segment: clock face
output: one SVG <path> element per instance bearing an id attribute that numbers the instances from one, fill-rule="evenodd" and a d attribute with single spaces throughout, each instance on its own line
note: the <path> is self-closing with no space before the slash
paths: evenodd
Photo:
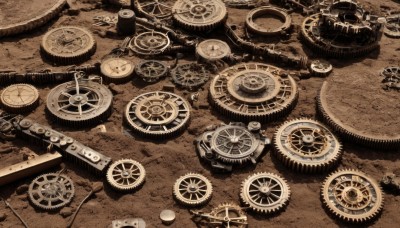
<path id="1" fill-rule="evenodd" d="M 133 68 L 134 68 L 133 64 L 129 61 L 121 58 L 111 58 L 113 59 L 106 60 L 102 65 L 102 73 L 107 76 L 110 77 L 122 77 L 133 72 Z"/>
<path id="2" fill-rule="evenodd" d="M 30 85 L 26 84 L 16 84 L 8 87 L 2 92 L 1 97 L 2 104 L 5 106 L 14 107 L 16 108 L 21 107 L 27 106 L 31 104 L 32 104 L 38 100 L 39 96 L 38 92 L 36 88 Z"/>

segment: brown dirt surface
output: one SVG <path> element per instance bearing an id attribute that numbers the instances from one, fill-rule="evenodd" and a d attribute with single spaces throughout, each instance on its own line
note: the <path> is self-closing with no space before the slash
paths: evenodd
<path id="1" fill-rule="evenodd" d="M 74 227 L 107 227 L 114 219 L 143 218 L 149 227 L 165 227 L 159 220 L 160 211 L 171 208 L 176 214 L 176 221 L 170 228 L 196 227 L 192 221 L 188 208 L 181 206 L 173 199 L 172 192 L 173 185 L 177 178 L 189 172 L 197 172 L 207 177 L 213 183 L 213 196 L 210 202 L 201 209 L 206 212 L 224 202 L 239 203 L 240 183 L 254 172 L 272 172 L 283 176 L 288 182 L 292 191 L 290 202 L 285 211 L 275 216 L 262 216 L 251 213 L 248 214 L 249 227 L 261 228 L 266 227 L 346 227 L 326 214 L 321 204 L 320 197 L 321 184 L 328 174 L 312 175 L 304 175 L 292 172 L 285 167 L 271 155 L 269 147 L 260 162 L 256 165 L 234 170 L 233 174 L 215 174 L 199 162 L 193 141 L 210 123 L 229 122 L 229 118 L 218 113 L 211 108 L 193 109 L 191 114 L 192 120 L 187 130 L 178 137 L 157 141 L 130 135 L 122 131 L 123 114 L 125 105 L 136 96 L 143 93 L 161 89 L 163 85 L 170 82 L 166 79 L 154 84 L 147 85 L 138 78 L 134 78 L 133 82 L 117 86 L 123 93 L 115 94 L 112 115 L 104 124 L 108 132 L 103 133 L 95 129 L 73 129 L 53 123 L 44 113 L 47 93 L 57 85 L 39 85 L 41 105 L 27 117 L 49 126 L 116 160 L 127 158 L 135 159 L 143 164 L 147 173 L 146 183 L 138 192 L 124 194 L 114 191 L 107 185 L 106 178 L 93 175 L 78 165 L 65 161 L 66 170 L 65 174 L 75 182 L 76 194 L 69 207 L 74 210 L 88 193 L 87 182 L 104 182 L 105 189 L 84 204 L 75 220 Z M 339 115 L 348 116 L 358 128 L 393 134 L 399 133 L 398 100 L 399 96 L 397 91 L 385 92 L 380 87 L 380 70 L 389 65 L 399 64 L 400 41 L 383 36 L 380 52 L 374 52 L 363 58 L 343 60 L 327 59 L 334 65 L 334 73 L 326 79 L 314 78 L 298 81 L 300 95 L 298 103 L 290 115 L 279 121 L 262 125 L 271 139 L 276 129 L 283 121 L 301 117 L 316 118 L 316 104 L 315 99 L 324 80 L 328 80 L 343 88 L 337 93 L 350 92 L 351 96 L 340 94 L 342 101 L 337 101 L 336 105 L 354 107 L 361 105 L 357 113 L 369 113 L 371 120 L 378 122 L 376 127 L 367 122 L 367 114 L 354 118 L 356 114 L 343 111 Z M 40 43 L 43 35 L 50 29 L 65 25 L 77 25 L 86 27 L 94 33 L 98 47 L 96 52 L 87 63 L 92 63 L 99 60 L 119 44 L 125 37 L 107 35 L 106 28 L 93 26 L 93 17 L 100 15 L 114 15 L 119 9 L 108 7 L 94 7 L 101 1 L 71 1 L 75 8 L 81 10 L 78 16 L 70 16 L 65 12 L 58 18 L 30 33 L 0 39 L 0 69 L 20 72 L 39 71 L 44 69 L 65 70 L 65 67 L 52 66 L 40 57 Z M 400 153 L 381 151 L 359 147 L 348 142 L 344 147 L 344 155 L 338 169 L 347 168 L 358 169 L 379 180 L 385 172 L 392 171 L 400 176 Z M 71 217 L 62 217 L 58 211 L 48 212 L 35 209 L 29 202 L 26 194 L 17 194 L 16 189 L 20 186 L 30 184 L 36 175 L 1 187 L 0 195 L 9 202 L 31 227 L 65 227 Z M 386 194 L 384 211 L 373 227 L 392 227 L 400 223 L 398 212 L 400 201 L 400 196 Z M 277 50 L 293 54 L 306 54 L 311 58 L 317 57 L 299 41 L 297 28 L 285 42 L 273 39 L 258 39 L 258 41 L 274 43 Z M 33 146 L 22 140 L 18 139 L 12 142 L 2 143 L 1 148 L 12 146 L 16 148 L 13 152 L 0 153 L 0 168 L 22 160 L 21 149 L 26 147 L 39 154 L 44 153 L 45 149 Z M 7 214 L 5 220 L 0 222 L 0 227 L 22 227 L 20 222 L 4 204 L 0 202 L 0 215 Z M 242 27 L 248 10 L 236 9 L 229 9 L 229 19 Z M 374 0 L 365 0 L 364 3 L 371 9 L 379 10 L 381 3 L 400 10 L 400 5 L 394 1 Z M 207 104 L 208 83 L 200 93 L 200 103 Z M 384 119 L 372 116 L 392 111 L 390 123 L 384 123 Z M 292 13 L 293 23 L 299 26 L 304 17 L 296 13 Z M 212 38 L 220 38 L 228 41 L 220 29 L 208 36 Z M 23 13 L 17 10 L 7 13 L 15 19 L 23 17 Z M 187 97 L 191 94 L 183 90 L 176 90 L 176 94 Z M 188 54 L 183 62 L 196 60 L 193 55 Z M 172 64 L 173 57 L 163 57 L 162 60 Z M 135 63 L 139 63 L 140 57 L 127 57 Z M 60 167 L 42 173 L 60 171 Z M 0 0 L 0 4 L 6 2 L 18 2 Z M 371 102 L 363 101 L 359 99 L 366 99 Z"/>

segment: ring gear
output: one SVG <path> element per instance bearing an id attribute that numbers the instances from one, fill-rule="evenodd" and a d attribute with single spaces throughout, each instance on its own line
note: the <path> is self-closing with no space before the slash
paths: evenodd
<path id="1" fill-rule="evenodd" d="M 334 216 L 341 220 L 351 223 L 363 223 L 368 222 L 376 218 L 382 210 L 384 200 L 382 191 L 377 182 L 362 172 L 354 170 L 342 170 L 335 172 L 326 178 L 321 190 L 321 199 L 326 210 Z"/>
<path id="2" fill-rule="evenodd" d="M 219 227 L 230 228 L 228 227 L 237 228 L 246 228 L 248 223 L 247 222 L 247 217 L 242 208 L 235 204 L 231 203 L 223 203 L 212 209 L 210 213 L 211 216 L 215 218 L 209 218 L 209 223 L 212 224 L 220 224 L 222 225 L 217 227 Z"/>
<path id="3" fill-rule="evenodd" d="M 288 114 L 293 109 L 297 102 L 298 96 L 298 90 L 297 85 L 293 78 L 284 73 L 281 69 L 270 65 L 259 63 L 243 63 L 227 68 L 216 76 L 213 80 L 210 86 L 210 102 L 217 110 L 233 119 L 244 121 L 258 121 L 262 122 L 273 121 Z"/>
<path id="4" fill-rule="evenodd" d="M 201 42 L 197 45 L 196 50 L 196 55 L 202 60 L 206 62 L 212 62 L 216 61 L 221 60 L 227 57 L 231 54 L 231 50 L 228 44 L 225 42 L 221 40 L 215 39 L 209 39 Z"/>
<path id="5" fill-rule="evenodd" d="M 205 31 L 208 32 L 212 30 L 220 25 L 224 23 L 227 17 L 227 10 L 224 3 L 220 0 L 204 0 L 200 1 L 196 0 L 177 0 L 173 6 L 172 11 L 173 17 L 176 23 L 183 28 L 193 31 L 201 32 Z"/>
<path id="6" fill-rule="evenodd" d="M 144 137 L 165 137 L 174 135 L 180 133 L 188 126 L 190 118 L 190 104 L 183 98 L 173 93 L 161 91 L 156 91 L 154 92 L 144 93 L 131 100 L 126 107 L 124 116 L 127 123 L 134 131 Z"/>
<path id="7" fill-rule="evenodd" d="M 43 37 L 41 45 L 41 50 L 46 59 L 59 64 L 65 65 L 69 65 L 83 62 L 87 60 L 95 53 L 96 49 L 96 43 L 93 36 L 91 32 L 84 28 L 73 26 L 64 26 L 57 28 L 53 29 L 46 33 Z"/>
<path id="8" fill-rule="evenodd" d="M 100 66 L 100 70 L 106 81 L 110 83 L 115 83 L 119 84 L 124 83 L 130 80 L 131 80 L 133 71 L 134 71 L 134 66 L 131 61 L 121 58 L 110 58 L 103 61 Z"/>
<path id="9" fill-rule="evenodd" d="M 257 173 L 250 176 L 242 182 L 241 189 L 240 197 L 243 203 L 254 211 L 258 213 L 269 214 L 278 212 L 284 209 L 287 205 L 289 201 L 291 193 L 289 186 L 286 180 L 276 174 L 263 172 L 264 173 Z"/>
<path id="10" fill-rule="evenodd" d="M 327 127 L 316 121 L 308 119 L 298 119 L 286 122 L 277 129 L 274 136 L 274 144 L 276 157 L 287 166 L 296 172 L 309 173 L 316 173 L 325 172 L 337 165 L 340 160 L 342 153 L 342 147 L 339 141 L 336 137 Z"/>
<path id="11" fill-rule="evenodd" d="M 1 96 L 1 103 L 4 110 L 10 113 L 24 113 L 29 112 L 36 108 L 39 104 L 39 93 L 37 89 L 33 86 L 28 84 L 14 84 L 7 87 L 2 91 Z"/>
<path id="12" fill-rule="evenodd" d="M 190 173 L 180 177 L 174 184 L 173 193 L 176 199 L 182 204 L 188 206 L 197 206 L 202 205 L 206 203 L 211 199 L 212 193 L 212 187 L 211 183 L 207 178 L 202 175 L 194 173 Z"/>
<path id="13" fill-rule="evenodd" d="M 143 166 L 138 162 L 134 160 L 130 159 L 122 159 L 111 164 L 107 171 L 107 182 L 115 189 L 121 191 L 132 191 L 140 187 L 144 183 L 146 175 L 146 172 Z"/>
<path id="14" fill-rule="evenodd" d="M 168 66 L 162 62 L 161 61 L 151 60 L 141 61 L 135 68 L 135 71 L 136 75 L 137 75 L 143 79 L 143 81 L 151 83 L 154 82 L 158 81 L 159 79 L 164 77 L 168 74 L 169 70 Z"/>
<path id="15" fill-rule="evenodd" d="M 384 30 L 385 35 L 392 38 L 400 38 L 400 14 L 396 14 L 394 15 L 390 15 L 386 17 L 386 22 Z"/>
<path id="16" fill-rule="evenodd" d="M 259 7 L 252 10 L 247 14 L 246 19 L 246 27 L 252 32 L 260 35 L 269 36 L 273 36 L 284 35 L 288 34 L 292 26 L 292 20 L 290 15 L 280 8 L 268 6 Z M 264 28 L 256 23 L 255 20 L 263 16 L 267 16 L 271 18 L 279 18 L 284 23 L 276 28 Z"/>
<path id="17" fill-rule="evenodd" d="M 157 55 L 163 53 L 170 45 L 170 41 L 169 37 L 165 34 L 160 32 L 158 32 L 152 30 L 152 31 L 148 32 L 144 32 L 137 35 L 133 38 L 131 40 L 129 44 L 130 49 L 137 54 L 142 55 L 148 56 L 151 55 Z"/>
<path id="18" fill-rule="evenodd" d="M 313 76 L 321 77 L 325 77 L 329 75 L 332 71 L 333 69 L 332 65 L 328 62 L 324 60 L 315 60 L 311 62 L 310 67 L 310 71 Z"/>
<path id="19" fill-rule="evenodd" d="M 171 71 L 171 73 L 172 81 L 179 86 L 183 88 L 185 88 L 191 90 L 199 87 L 206 83 L 209 79 L 211 74 L 212 73 L 208 70 L 206 65 L 195 63 L 187 63 L 189 64 L 185 64 L 179 65 Z"/>
<path id="20" fill-rule="evenodd" d="M 51 90 L 47 97 L 46 106 L 46 110 L 52 119 L 59 123 L 72 127 L 81 127 L 96 124 L 107 119 L 111 115 L 112 109 L 112 92 L 105 86 L 95 82 L 81 80 L 83 81 L 79 81 L 79 94 L 76 86 L 76 82 L 74 81 L 61 84 Z"/>
<path id="21" fill-rule="evenodd" d="M 45 174 L 35 178 L 29 186 L 28 192 L 29 198 L 33 205 L 44 210 L 52 210 L 60 208 L 69 204 L 74 196 L 75 191 L 74 186 L 72 180 L 68 177 L 64 175 L 56 173 L 52 173 L 48 174 Z"/>

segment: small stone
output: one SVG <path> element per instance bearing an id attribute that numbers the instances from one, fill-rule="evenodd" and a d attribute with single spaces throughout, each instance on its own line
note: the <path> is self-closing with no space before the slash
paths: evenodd
<path id="1" fill-rule="evenodd" d="M 69 207 L 65 207 L 60 211 L 60 215 L 64 218 L 71 216 L 73 212 L 72 210 L 73 209 Z"/>
<path id="2" fill-rule="evenodd" d="M 7 217 L 7 214 L 3 212 L 0 212 L 0 222 L 4 221 Z"/>
<path id="3" fill-rule="evenodd" d="M 27 192 L 29 188 L 29 186 L 25 184 L 26 185 L 22 185 L 20 186 L 16 189 L 16 193 L 19 195 L 21 195 Z"/>

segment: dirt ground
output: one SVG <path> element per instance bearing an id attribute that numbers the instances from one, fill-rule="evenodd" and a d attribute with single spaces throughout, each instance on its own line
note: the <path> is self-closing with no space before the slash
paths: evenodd
<path id="1" fill-rule="evenodd" d="M 44 111 L 47 93 L 56 85 L 37 86 L 40 90 L 40 106 L 27 116 L 40 123 L 46 124 L 78 140 L 84 144 L 110 157 L 115 161 L 124 158 L 129 158 L 142 162 L 147 172 L 145 185 L 138 192 L 123 194 L 112 190 L 103 177 L 94 176 L 83 168 L 69 162 L 64 163 L 67 169 L 66 174 L 74 181 L 76 190 L 75 196 L 68 208 L 75 210 L 80 202 L 88 193 L 84 183 L 91 182 L 104 182 L 105 188 L 81 208 L 73 227 L 105 227 L 111 224 L 112 220 L 128 218 L 143 218 L 149 227 L 164 227 L 159 219 L 159 213 L 165 209 L 173 209 L 176 214 L 176 222 L 169 227 L 196 227 L 192 221 L 188 209 L 177 204 L 172 195 L 172 186 L 177 178 L 189 172 L 195 172 L 204 175 L 212 182 L 214 190 L 212 200 L 202 208 L 206 212 L 223 202 L 239 203 L 240 184 L 248 176 L 256 172 L 274 172 L 286 178 L 292 191 L 290 202 L 286 210 L 276 216 L 271 217 L 248 214 L 249 227 L 342 227 L 346 225 L 329 217 L 322 207 L 319 194 L 322 182 L 328 174 L 306 175 L 295 173 L 287 169 L 271 155 L 269 147 L 261 160 L 257 165 L 234 170 L 233 174 L 213 174 L 208 167 L 200 164 L 193 142 L 209 123 L 230 122 L 228 117 L 220 115 L 210 107 L 206 109 L 192 109 L 192 123 L 181 136 L 165 140 L 156 141 L 128 135 L 122 132 L 123 110 L 128 101 L 140 94 L 161 89 L 164 84 L 169 83 L 168 79 L 149 85 L 134 77 L 133 83 L 128 83 L 117 86 L 123 92 L 114 95 L 112 116 L 104 124 L 108 132 L 103 133 L 96 129 L 72 129 L 58 125 L 47 118 Z M 334 72 L 327 78 L 312 78 L 298 81 L 300 95 L 298 103 L 290 115 L 278 121 L 262 125 L 271 139 L 275 130 L 283 121 L 301 117 L 316 118 L 315 98 L 324 79 L 346 87 L 337 92 L 340 99 L 334 103 L 339 111 L 348 106 L 353 108 L 337 113 L 344 119 L 352 119 L 348 122 L 361 129 L 375 133 L 400 134 L 399 101 L 400 93 L 394 91 L 386 92 L 381 89 L 379 71 L 386 66 L 399 65 L 400 51 L 400 41 L 383 36 L 380 51 L 376 51 L 362 58 L 344 60 L 327 59 L 334 65 Z M 0 70 L 15 70 L 19 72 L 38 71 L 48 68 L 62 70 L 66 68 L 53 66 L 41 59 L 39 48 L 42 37 L 49 29 L 64 25 L 78 25 L 87 27 L 94 33 L 97 44 L 97 51 L 88 63 L 98 61 L 120 43 L 124 37 L 104 35 L 107 28 L 93 26 L 93 17 L 99 15 L 111 15 L 117 12 L 118 8 L 95 8 L 95 0 L 87 0 L 75 3 L 81 10 L 78 16 L 71 16 L 64 12 L 61 16 L 42 27 L 28 33 L 12 37 L 0 39 Z M 345 143 L 342 161 L 338 168 L 358 169 L 378 180 L 388 171 L 393 171 L 400 176 L 400 153 L 374 150 Z M 0 195 L 9 202 L 31 227 L 65 227 L 71 217 L 63 218 L 58 211 L 50 212 L 38 210 L 31 206 L 26 193 L 18 194 L 17 189 L 30 184 L 34 176 L 0 188 Z M 372 225 L 376 227 L 393 227 L 400 223 L 398 213 L 400 197 L 385 193 L 385 204 L 382 216 Z M 21 140 L 6 142 L 0 147 L 15 146 L 13 153 L 0 153 L 0 168 L 23 160 L 21 152 L 27 148 L 39 154 L 44 153 L 44 149 L 29 145 Z M 315 57 L 312 52 L 299 41 L 296 30 L 287 41 L 275 44 L 277 49 L 296 54 L 306 54 L 311 58 Z M 21 223 L 4 204 L 0 202 L 0 216 L 6 214 L 6 219 L 0 222 L 0 227 L 22 227 Z M 384 0 L 363 0 L 367 7 L 379 13 L 379 6 L 383 4 L 400 10 L 400 4 L 394 1 Z M 229 20 L 243 25 L 244 18 L 248 10 L 238 9 L 229 9 Z M 294 24 L 299 25 L 304 17 L 294 12 L 292 15 Z M 201 102 L 205 103 L 209 82 L 201 93 Z M 177 88 L 176 93 L 186 97 L 190 94 Z M 7 12 L 14 17 L 22 16 L 17 9 L 14 14 Z M 185 61 L 193 61 L 195 56 L 185 56 Z M 136 63 L 141 59 L 133 56 L 128 58 Z M 160 59 L 172 63 L 172 57 L 164 57 Z M 221 33 L 211 35 L 226 40 Z M 59 167 L 47 172 L 60 171 Z M 8 1 L 0 0 L 0 4 Z"/>

